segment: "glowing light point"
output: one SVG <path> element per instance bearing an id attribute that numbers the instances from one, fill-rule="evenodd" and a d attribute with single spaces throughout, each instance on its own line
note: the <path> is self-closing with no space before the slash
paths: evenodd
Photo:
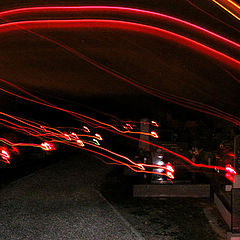
<path id="1" fill-rule="evenodd" d="M 77 134 L 73 132 L 72 131 L 71 136 L 74 138 L 72 139 L 78 140 L 79 139 Z"/>
<path id="2" fill-rule="evenodd" d="M 175 171 L 173 166 L 171 165 L 173 164 L 167 163 L 165 166 L 167 171 L 174 173 Z"/>
<path id="3" fill-rule="evenodd" d="M 174 176 L 172 172 L 167 171 L 166 174 L 167 177 L 171 179 L 174 179 Z"/>
<path id="4" fill-rule="evenodd" d="M 83 127 L 83 131 L 90 133 L 90 131 L 88 127 L 84 126 Z"/>
<path id="5" fill-rule="evenodd" d="M 50 143 L 45 142 L 41 144 L 42 148 L 46 151 L 51 151 L 55 150 L 55 148 L 53 144 L 51 143 Z"/>
<path id="6" fill-rule="evenodd" d="M 160 160 L 155 164 L 162 166 L 163 164 L 164 166 L 164 162 Z"/>
<path id="7" fill-rule="evenodd" d="M 70 140 L 71 142 L 71 139 L 69 135 L 65 133 L 64 135 L 66 140 Z"/>
<path id="8" fill-rule="evenodd" d="M 1 158 L 5 161 L 3 162 L 10 164 L 9 159 L 10 161 L 10 154 L 6 149 L 2 149 L 0 152 L 0 154 Z"/>
<path id="9" fill-rule="evenodd" d="M 102 141 L 103 140 L 101 136 L 101 135 L 96 133 L 95 135 L 98 140 Z"/>
<path id="10" fill-rule="evenodd" d="M 76 141 L 78 144 L 79 145 L 82 147 L 84 147 L 85 146 L 82 140 L 79 139 Z"/>
<path id="11" fill-rule="evenodd" d="M 235 169 L 229 164 L 228 163 L 225 167 L 225 170 L 229 173 L 235 176 L 236 174 L 237 176 L 237 173 Z"/>
<path id="12" fill-rule="evenodd" d="M 151 121 L 151 124 L 156 127 L 160 127 L 159 126 L 156 121 Z"/>
<path id="13" fill-rule="evenodd" d="M 101 144 L 97 141 L 99 140 L 93 139 L 93 142 L 97 145 L 99 146 Z"/>
<path id="14" fill-rule="evenodd" d="M 131 125 L 131 124 L 128 123 L 126 124 L 127 128 L 132 130 L 133 129 Z"/>
<path id="15" fill-rule="evenodd" d="M 233 176 L 229 173 L 226 173 L 225 175 L 226 179 L 227 179 L 232 182 L 234 182 L 235 181 Z"/>
<path id="16" fill-rule="evenodd" d="M 159 138 L 158 134 L 156 132 L 152 131 L 151 132 L 151 136 L 155 138 Z"/>

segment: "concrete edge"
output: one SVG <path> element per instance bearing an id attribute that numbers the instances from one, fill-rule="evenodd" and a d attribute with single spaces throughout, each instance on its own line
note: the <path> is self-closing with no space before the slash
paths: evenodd
<path id="1" fill-rule="evenodd" d="M 100 192 L 96 190 L 97 194 L 107 203 L 114 212 L 121 220 L 127 227 L 131 230 L 138 240 L 145 240 L 145 238 L 126 220 L 114 206 L 103 196 Z"/>

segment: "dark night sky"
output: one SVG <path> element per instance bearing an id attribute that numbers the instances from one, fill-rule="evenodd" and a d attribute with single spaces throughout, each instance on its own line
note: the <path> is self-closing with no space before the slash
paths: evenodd
<path id="1" fill-rule="evenodd" d="M 95 29 L 57 30 L 50 29 L 45 31 L 41 30 L 39 33 L 62 42 L 100 63 L 105 65 L 141 83 L 146 84 L 162 91 L 202 102 L 216 107 L 239 116 L 239 99 L 240 85 L 234 80 L 214 61 L 177 44 L 161 39 L 143 34 L 120 30 Z M 108 96 L 137 96 L 143 94 L 142 91 L 98 69 L 57 46 L 30 34 L 19 31 L 8 33 L 0 36 L 0 77 L 24 87 L 54 94 L 68 96 L 74 99 Z M 239 32 L 233 30 L 200 13 L 184 0 L 171 0 L 167 1 L 127 1 L 115 2 L 114 5 L 136 7 L 153 10 L 181 18 L 215 31 L 234 40 L 239 39 Z M 53 1 L 35 1 L 31 3 L 23 1 L 5 1 L 0 4 L 1 9 L 9 9 L 17 7 L 47 5 L 48 2 L 53 5 Z M 238 22 L 206 1 L 202 1 L 201 6 L 235 27 Z M 64 1 L 54 1 L 54 4 L 83 5 L 92 4 L 104 5 L 104 1 Z"/>

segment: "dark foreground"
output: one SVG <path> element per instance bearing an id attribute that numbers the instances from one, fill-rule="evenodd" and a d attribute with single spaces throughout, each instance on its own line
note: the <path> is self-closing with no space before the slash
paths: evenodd
<path id="1" fill-rule="evenodd" d="M 100 239 L 167 239 L 171 240 L 180 239 L 203 239 L 210 240 L 224 238 L 214 233 L 204 214 L 204 209 L 211 209 L 209 200 L 173 199 L 132 199 L 131 194 L 131 187 L 134 177 L 124 177 L 120 167 L 109 167 L 93 157 L 81 154 L 76 154 L 61 161 L 15 181 L 2 188 L 0 195 L 0 239 L 36 239 Z"/>

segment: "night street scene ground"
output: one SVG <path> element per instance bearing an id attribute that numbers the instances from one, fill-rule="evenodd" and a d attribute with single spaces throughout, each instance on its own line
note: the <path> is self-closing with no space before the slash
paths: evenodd
<path id="1" fill-rule="evenodd" d="M 45 1 L 8 0 L 0 2 L 0 204 L 0 240 L 53 240 L 57 239 L 84 240 L 103 240 L 107 239 L 136 240 L 209 240 L 240 239 L 240 44 L 240 2 L 236 0 L 164 0 L 146 1 L 142 0 L 92 1 L 67 0 Z"/>

